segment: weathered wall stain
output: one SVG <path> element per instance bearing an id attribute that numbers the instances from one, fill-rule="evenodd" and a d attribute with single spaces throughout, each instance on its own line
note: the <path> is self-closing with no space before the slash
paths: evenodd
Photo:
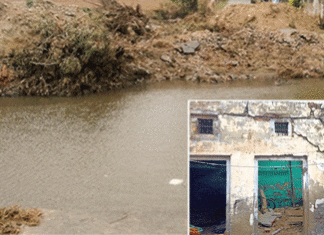
<path id="1" fill-rule="evenodd" d="M 250 225 L 250 215 L 253 214 L 253 210 L 250 202 L 252 198 L 240 198 L 242 199 L 235 200 L 234 207 L 234 212 L 235 216 L 233 216 L 232 215 L 230 227 L 231 225 L 231 234 L 242 234 L 243 232 L 246 234 L 252 234 L 253 232 L 253 226 Z"/>
<path id="2" fill-rule="evenodd" d="M 310 208 L 312 208 L 312 210 L 310 210 L 310 216 L 309 223 L 310 231 L 314 231 L 315 233 L 313 234 L 321 234 L 320 231 L 323 232 L 324 230 L 324 203 L 323 199 L 324 195 L 324 188 L 319 182 L 315 182 L 312 178 L 309 182 L 310 188 L 309 196 L 309 200 Z"/>

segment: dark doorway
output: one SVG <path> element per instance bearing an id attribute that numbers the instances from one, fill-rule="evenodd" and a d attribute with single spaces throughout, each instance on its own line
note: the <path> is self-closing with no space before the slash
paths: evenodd
<path id="1" fill-rule="evenodd" d="M 226 228 L 226 161 L 207 161 L 203 160 L 201 161 L 191 161 L 190 164 L 190 224 L 202 228 L 203 230 L 202 234 L 208 233 L 221 234 L 225 232 Z"/>

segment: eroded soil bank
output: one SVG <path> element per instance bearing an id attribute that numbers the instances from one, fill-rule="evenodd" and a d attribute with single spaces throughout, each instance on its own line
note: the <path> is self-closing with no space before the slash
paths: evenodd
<path id="1" fill-rule="evenodd" d="M 324 45 L 323 30 L 318 26 L 319 20 L 307 15 L 302 8 L 298 9 L 287 4 L 262 3 L 247 5 L 229 5 L 222 9 L 203 9 L 182 19 L 176 17 L 179 9 L 172 4 L 157 11 L 144 14 L 141 7 L 129 7 L 113 1 L 98 1 L 93 8 L 64 4 L 64 6 L 48 0 L 39 0 L 29 4 L 24 1 L 0 2 L 0 26 L 2 33 L 0 37 L 0 95 L 5 96 L 21 95 L 52 96 L 72 96 L 100 92 L 145 82 L 154 82 L 164 80 L 184 79 L 188 81 L 216 83 L 242 79 L 273 79 L 277 86 L 289 79 L 308 77 L 313 78 L 324 77 L 323 50 Z M 188 52 L 185 44 L 192 42 L 197 45 Z"/>

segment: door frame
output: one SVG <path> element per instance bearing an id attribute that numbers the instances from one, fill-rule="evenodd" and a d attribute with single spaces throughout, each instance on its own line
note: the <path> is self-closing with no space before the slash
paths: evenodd
<path id="1" fill-rule="evenodd" d="M 308 207 L 309 203 L 309 198 L 308 167 L 307 154 L 297 155 L 287 154 L 283 154 L 281 155 L 255 155 L 255 160 L 254 183 L 254 200 L 253 206 L 254 204 L 254 234 L 257 234 L 258 230 L 258 162 L 261 161 L 273 160 L 274 161 L 301 161 L 302 163 L 302 182 L 303 216 L 303 233 L 307 235 L 308 229 L 308 225 L 309 211 Z"/>

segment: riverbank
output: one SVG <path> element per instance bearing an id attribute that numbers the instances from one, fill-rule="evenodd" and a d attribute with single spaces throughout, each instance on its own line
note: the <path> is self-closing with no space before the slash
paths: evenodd
<path id="1" fill-rule="evenodd" d="M 113 1 L 103 1 L 93 2 L 94 7 L 90 8 L 89 2 L 85 5 L 72 6 L 56 4 L 55 1 L 37 1 L 29 5 L 24 1 L 0 2 L 0 27 L 3 33 L 0 39 L 0 96 L 71 96 L 102 92 L 114 89 L 142 83 L 181 79 L 193 82 L 219 83 L 237 80 L 256 79 L 271 79 L 277 86 L 289 79 L 302 78 L 319 78 L 324 76 L 324 45 L 323 30 L 318 26 L 319 20 L 308 16 L 303 9 L 297 9 L 284 3 L 278 4 L 267 3 L 230 5 L 223 8 L 202 8 L 196 13 L 189 14 L 184 18 L 178 18 L 180 10 L 175 4 L 165 5 L 158 10 L 143 11 L 140 7 L 128 7 Z"/>

